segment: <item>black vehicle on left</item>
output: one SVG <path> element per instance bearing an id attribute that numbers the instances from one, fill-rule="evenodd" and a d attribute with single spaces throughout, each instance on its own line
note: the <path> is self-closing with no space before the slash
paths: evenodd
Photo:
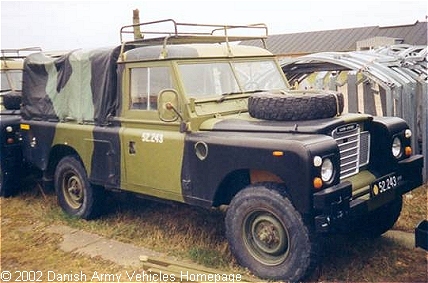
<path id="1" fill-rule="evenodd" d="M 41 48 L 33 48 L 13 49 L 1 49 L 1 70 L 0 115 L 0 196 L 7 197 L 13 195 L 17 190 L 20 184 L 23 163 L 22 156 L 21 140 L 20 135 L 20 110 L 22 86 L 22 79 L 23 59 L 29 54 L 36 51 L 40 51 Z"/>

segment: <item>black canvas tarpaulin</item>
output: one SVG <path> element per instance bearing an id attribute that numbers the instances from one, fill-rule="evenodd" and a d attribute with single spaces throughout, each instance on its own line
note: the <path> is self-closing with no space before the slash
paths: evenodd
<path id="1" fill-rule="evenodd" d="M 88 50 L 75 50 L 60 56 L 50 56 L 44 53 L 31 54 L 26 59 L 24 64 L 23 87 L 23 102 L 22 111 L 24 119 L 53 120 L 59 121 L 72 120 L 81 123 L 92 122 L 98 125 L 102 125 L 107 123 L 108 116 L 115 115 L 120 106 L 120 100 L 117 94 L 117 61 L 120 51 L 120 47 Z"/>

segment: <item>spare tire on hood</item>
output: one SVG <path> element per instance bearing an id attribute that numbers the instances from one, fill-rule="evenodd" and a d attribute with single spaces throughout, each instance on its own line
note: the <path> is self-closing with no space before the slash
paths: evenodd
<path id="1" fill-rule="evenodd" d="M 342 113 L 344 106 L 343 94 L 334 92 L 292 92 L 284 94 L 276 94 L 263 92 L 261 93 L 256 93 L 249 97 L 248 107 L 250 116 L 258 119 L 282 121 L 296 121 L 321 119 L 334 117 L 339 115 Z"/>

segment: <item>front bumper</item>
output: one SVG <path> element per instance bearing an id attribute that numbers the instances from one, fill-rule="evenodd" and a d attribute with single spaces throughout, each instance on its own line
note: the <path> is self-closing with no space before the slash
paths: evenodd
<path id="1" fill-rule="evenodd" d="M 422 179 L 423 155 L 415 155 L 407 159 L 400 161 L 398 164 L 397 170 L 376 178 L 359 190 L 359 194 L 353 194 L 352 182 L 348 181 L 344 181 L 336 185 L 314 194 L 313 201 L 313 207 L 316 212 L 315 221 L 315 227 L 316 231 L 321 233 L 347 230 L 347 225 L 350 220 L 369 213 L 390 202 L 408 192 L 416 188 L 422 184 Z"/>

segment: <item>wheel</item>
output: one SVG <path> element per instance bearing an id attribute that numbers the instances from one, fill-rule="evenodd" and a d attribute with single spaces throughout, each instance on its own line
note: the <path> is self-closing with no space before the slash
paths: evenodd
<path id="1" fill-rule="evenodd" d="M 10 110 L 19 110 L 21 105 L 22 99 L 21 95 L 19 93 L 11 92 L 3 96 L 3 102 L 5 109 Z"/>
<path id="2" fill-rule="evenodd" d="M 343 95 L 340 93 L 322 93 L 290 94 L 256 93 L 249 97 L 248 107 L 250 115 L 255 118 L 267 120 L 287 121 L 310 120 L 320 119 L 333 117 L 342 113 L 344 105 Z"/>
<path id="3" fill-rule="evenodd" d="M 90 184 L 85 169 L 77 156 L 67 156 L 60 160 L 56 168 L 54 177 L 55 187 L 59 205 L 69 215 L 85 219 L 91 219 L 96 217 L 100 214 L 103 201 L 103 192 L 102 188 Z"/>
<path id="4" fill-rule="evenodd" d="M 400 215 L 402 207 L 402 198 L 401 196 L 396 199 L 385 205 L 379 208 L 367 215 L 355 221 L 353 229 L 358 236 L 366 238 L 375 238 L 379 237 L 386 232 L 392 228 L 398 219 Z"/>
<path id="5" fill-rule="evenodd" d="M 5 187 L 3 179 L 4 179 L 3 176 L 3 170 L 1 164 L 0 165 L 0 196 L 2 197 L 6 197 L 8 196 L 7 193 L 6 187 Z"/>
<path id="6" fill-rule="evenodd" d="M 9 197 L 13 196 L 17 193 L 18 187 L 17 183 L 17 179 L 19 179 L 19 176 L 12 176 L 11 177 L 10 172 L 5 172 L 3 168 L 4 168 L 0 163 L 0 197 Z"/>
<path id="7" fill-rule="evenodd" d="M 226 216 L 226 236 L 233 254 L 241 265 L 247 267 L 256 275 L 264 279 L 294 281 L 298 281 L 310 274 L 316 264 L 317 254 L 315 241 L 310 229 L 303 221 L 301 216 L 287 197 L 280 193 L 281 188 L 275 184 L 265 183 L 256 185 L 252 185 L 241 191 L 235 196 L 229 206 Z"/>

